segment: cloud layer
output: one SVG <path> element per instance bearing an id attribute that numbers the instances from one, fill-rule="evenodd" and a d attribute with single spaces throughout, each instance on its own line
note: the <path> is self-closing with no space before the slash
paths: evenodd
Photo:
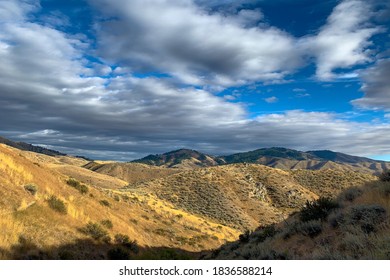
<path id="1" fill-rule="evenodd" d="M 169 0 L 126 1 L 90 0 L 99 15 L 93 25 L 97 33 L 95 50 L 94 41 L 82 34 L 70 34 L 36 22 L 29 15 L 39 9 L 38 1 L 9 1 L 0 3 L 0 118 L 2 122 L 0 134 L 16 139 L 49 146 L 67 152 L 81 154 L 97 158 L 133 159 L 149 153 L 156 153 L 183 147 L 193 148 L 213 154 L 224 154 L 270 146 L 282 146 L 304 150 L 325 148 L 362 155 L 390 153 L 389 140 L 390 124 L 358 123 L 345 120 L 342 115 L 298 110 L 250 117 L 245 104 L 233 103 L 234 95 L 221 97 L 216 94 L 216 89 L 260 81 L 269 83 L 281 81 L 310 62 L 315 57 L 318 79 L 335 78 L 333 71 L 338 68 L 346 68 L 371 60 L 371 55 L 366 51 L 370 44 L 369 38 L 380 29 L 365 25 L 371 16 L 367 11 L 365 2 L 348 0 L 341 2 L 331 14 L 325 26 L 316 33 L 299 39 L 279 29 L 261 23 L 263 13 L 259 10 L 241 10 L 235 14 L 220 14 L 189 0 Z M 389 60 L 383 59 L 362 74 L 365 96 L 353 103 L 362 107 L 389 109 Z M 272 103 L 279 100 L 275 97 L 259 101 Z M 353 16 L 349 19 L 343 18 L 347 10 Z M 96 60 L 87 59 L 92 54 L 97 54 Z M 296 93 L 305 91 L 297 88 Z"/>

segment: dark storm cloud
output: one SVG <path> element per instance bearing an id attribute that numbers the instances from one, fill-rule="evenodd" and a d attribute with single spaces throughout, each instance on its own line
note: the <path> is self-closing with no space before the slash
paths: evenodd
<path id="1" fill-rule="evenodd" d="M 389 81 L 390 73 L 390 59 L 388 58 L 386 59 L 381 59 L 372 67 L 363 72 L 361 76 L 364 84 L 363 83 L 362 91 L 366 94 L 363 98 L 352 101 L 354 105 L 367 109 L 373 109 L 378 110 L 383 109 L 390 112 L 390 79 Z"/>

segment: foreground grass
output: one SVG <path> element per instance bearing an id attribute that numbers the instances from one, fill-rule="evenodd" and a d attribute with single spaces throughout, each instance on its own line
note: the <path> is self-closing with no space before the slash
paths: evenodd
<path id="1" fill-rule="evenodd" d="M 351 188 L 344 191 L 335 199 L 323 198 L 307 204 L 301 211 L 296 213 L 282 223 L 259 228 L 253 232 L 247 232 L 241 235 L 239 241 L 228 243 L 212 253 L 205 256 L 205 258 L 218 259 L 390 259 L 390 180 L 387 180 L 390 176 L 382 176 L 380 180 L 369 183 L 358 188 Z"/>

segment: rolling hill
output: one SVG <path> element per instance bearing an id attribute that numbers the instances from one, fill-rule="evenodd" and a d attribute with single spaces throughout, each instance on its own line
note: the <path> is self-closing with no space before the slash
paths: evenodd
<path id="1" fill-rule="evenodd" d="M 95 259 L 138 258 L 142 259 L 175 258 L 195 258 L 205 250 L 212 250 L 222 246 L 221 252 L 232 244 L 240 249 L 242 241 L 236 241 L 242 233 L 287 221 L 309 201 L 314 201 L 321 197 L 335 197 L 344 191 L 378 179 L 369 172 L 357 172 L 353 168 L 345 169 L 344 165 L 359 168 L 365 163 L 368 169 L 377 164 L 386 169 L 386 163 L 327 151 L 303 152 L 279 148 L 251 152 L 226 158 L 216 158 L 191 150 L 179 150 L 159 156 L 151 157 L 143 163 L 136 162 L 126 163 L 99 161 L 89 161 L 83 158 L 60 155 L 47 155 L 0 144 L 0 227 L 2 231 L 0 238 L 0 259 Z M 259 163 L 270 155 L 275 164 L 270 168 Z M 229 254 L 223 253 L 213 257 L 232 258 Z M 231 163 L 239 160 L 250 161 L 255 163 Z M 288 164 L 294 161 L 298 162 L 293 168 Z M 308 161 L 313 165 L 307 169 Z"/>
<path id="2" fill-rule="evenodd" d="M 210 253 L 205 253 L 202 259 L 222 259 L 227 260 L 239 259 L 243 260 L 250 259 L 284 259 L 293 259 L 308 260 L 317 259 L 328 260 L 379 259 L 388 260 L 390 255 L 390 245 L 389 241 L 390 223 L 390 172 L 387 177 L 383 177 L 381 181 L 375 181 L 356 188 L 350 188 L 343 191 L 333 200 L 322 199 L 314 202 L 308 203 L 301 210 L 282 222 L 260 227 L 252 232 L 248 231 L 241 235 L 239 240 L 226 244 Z"/>
<path id="3" fill-rule="evenodd" d="M 307 200 L 312 201 L 320 196 L 329 195 L 334 195 L 346 188 L 359 185 L 367 181 L 376 180 L 372 175 L 353 172 L 343 172 L 331 170 L 310 171 L 306 170 L 301 172 L 276 169 L 256 164 L 232 164 L 199 169 L 187 170 L 176 174 L 142 183 L 131 184 L 122 190 L 125 192 L 156 195 L 159 199 L 170 202 L 176 207 L 190 213 L 210 219 L 217 223 L 242 230 L 261 224 L 267 224 L 279 221 L 302 207 Z"/>
<path id="4" fill-rule="evenodd" d="M 179 249 L 194 252 L 217 247 L 227 241 L 236 239 L 239 233 L 236 229 L 215 223 L 208 219 L 188 213 L 153 195 L 145 195 L 138 193 L 126 193 L 89 184 L 87 178 L 82 180 L 71 179 L 55 166 L 76 167 L 76 171 L 82 167 L 63 163 L 64 159 L 54 164 L 52 157 L 34 156 L 30 153 L 0 144 L 0 226 L 2 234 L 0 236 L 0 259 L 96 259 L 117 258 L 130 255 L 136 258 L 162 258 L 174 257 Z M 96 177 L 98 173 L 90 171 L 89 176 Z M 113 181 L 119 179 L 111 177 Z"/>
<path id="5" fill-rule="evenodd" d="M 63 155 L 67 155 L 60 152 L 42 147 L 38 146 L 36 146 L 23 142 L 15 142 L 5 138 L 1 137 L 0 138 L 0 143 L 16 148 L 22 150 L 26 151 L 30 151 L 43 154 L 54 156 L 58 155 L 65 156 Z"/>
<path id="6" fill-rule="evenodd" d="M 174 168 L 189 168 L 204 167 L 215 166 L 224 163 L 224 162 L 217 158 L 194 150 L 185 149 L 181 149 L 173 151 L 162 154 L 153 155 L 149 155 L 141 159 L 135 160 L 131 162 L 137 163 L 141 163 L 150 165 L 167 167 Z"/>
<path id="7" fill-rule="evenodd" d="M 385 171 L 390 169 L 390 162 L 373 160 L 368 158 L 354 156 L 336 152 L 325 150 L 303 152 L 295 150 L 283 148 L 263 148 L 258 150 L 217 157 L 204 154 L 197 151 L 183 149 L 159 155 L 150 155 L 144 158 L 133 161 L 150 165 L 159 166 L 180 168 L 185 167 L 189 168 L 213 166 L 238 163 L 255 163 L 281 169 L 290 170 L 303 169 L 314 170 L 331 169 L 343 171 L 358 171 L 378 175 Z"/>

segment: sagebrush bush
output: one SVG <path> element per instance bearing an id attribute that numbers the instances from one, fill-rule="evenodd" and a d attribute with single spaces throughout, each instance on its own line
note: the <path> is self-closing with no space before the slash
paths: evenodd
<path id="1" fill-rule="evenodd" d="M 319 200 L 308 202 L 310 201 L 307 201 L 303 209 L 301 210 L 300 215 L 300 219 L 301 221 L 306 222 L 312 220 L 325 220 L 331 211 L 339 207 L 338 203 L 333 200 L 333 199 L 325 197 L 322 197 L 318 199 Z"/>
<path id="2" fill-rule="evenodd" d="M 273 225 L 269 225 L 262 227 L 258 228 L 258 229 L 254 234 L 254 235 L 256 242 L 260 243 L 265 241 L 268 238 L 270 238 L 274 236 L 277 232 L 275 225 L 271 224 Z"/>
<path id="3" fill-rule="evenodd" d="M 386 216 L 386 209 L 379 205 L 358 205 L 351 208 L 349 218 L 350 216 L 350 224 L 358 224 L 365 233 L 370 233 L 376 231 L 377 225 L 381 223 L 385 220 Z"/>
<path id="4" fill-rule="evenodd" d="M 108 232 L 100 225 L 96 223 L 90 222 L 86 225 L 86 226 L 79 230 L 83 233 L 90 236 L 94 239 L 96 240 L 105 241 L 104 238 L 109 237 Z"/>
<path id="5" fill-rule="evenodd" d="M 105 200 L 100 200 L 99 203 L 104 206 L 109 207 L 111 207 L 111 205 L 109 201 Z"/>
<path id="6" fill-rule="evenodd" d="M 322 232 L 322 224 L 320 220 L 309 220 L 309 221 L 298 224 L 297 231 L 301 233 L 305 236 L 309 236 L 309 237 L 313 238 L 318 235 Z"/>
<path id="7" fill-rule="evenodd" d="M 103 220 L 100 222 L 101 224 L 102 225 L 108 229 L 112 229 L 113 228 L 113 224 L 111 220 L 107 219 L 105 220 Z"/>
<path id="8" fill-rule="evenodd" d="M 130 254 L 128 251 L 121 247 L 117 247 L 117 248 L 110 249 L 107 253 L 107 256 L 109 260 L 129 260 L 130 258 Z"/>
<path id="9" fill-rule="evenodd" d="M 138 244 L 136 240 L 130 240 L 129 236 L 124 234 L 117 234 L 114 236 L 116 244 L 124 246 L 135 253 L 138 253 L 139 249 L 139 248 Z"/>
<path id="10" fill-rule="evenodd" d="M 390 170 L 387 170 L 383 172 L 379 177 L 380 180 L 384 182 L 390 182 Z"/>
<path id="11" fill-rule="evenodd" d="M 343 212 L 339 211 L 334 213 L 333 213 L 329 216 L 329 220 L 328 218 L 330 224 L 333 228 L 337 228 L 341 226 L 341 225 L 345 223 L 345 216 Z"/>
<path id="12" fill-rule="evenodd" d="M 245 232 L 239 235 L 239 241 L 243 243 L 245 243 L 249 242 L 250 236 L 252 232 L 250 230 L 246 230 Z"/>
<path id="13" fill-rule="evenodd" d="M 351 187 L 343 192 L 341 196 L 343 200 L 351 202 L 355 200 L 355 199 L 363 194 L 363 193 L 362 189 L 355 187 Z"/>
<path id="14" fill-rule="evenodd" d="M 30 194 L 35 195 L 38 191 L 38 187 L 36 185 L 32 184 L 28 184 L 24 186 L 24 189 L 30 193 Z"/>
<path id="15" fill-rule="evenodd" d="M 89 190 L 87 186 L 83 184 L 82 184 L 76 180 L 72 178 L 71 178 L 66 181 L 66 182 L 68 185 L 78 190 L 81 194 L 85 194 L 88 193 Z"/>
<path id="16" fill-rule="evenodd" d="M 56 211 L 62 214 L 67 214 L 67 207 L 64 202 L 60 199 L 53 195 L 47 200 L 47 201 L 50 207 L 51 208 Z"/>

